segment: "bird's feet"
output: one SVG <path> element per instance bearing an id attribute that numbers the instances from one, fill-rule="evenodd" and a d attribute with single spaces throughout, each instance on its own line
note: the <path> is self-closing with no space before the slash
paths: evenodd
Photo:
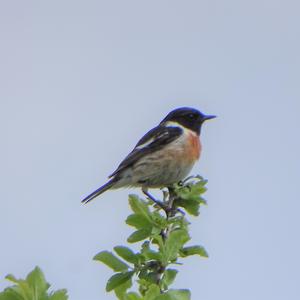
<path id="1" fill-rule="evenodd" d="M 151 195 L 148 191 L 149 190 L 143 189 L 142 188 L 143 193 L 152 201 L 158 206 L 164 210 L 167 208 L 167 204 L 166 204 L 163 202 L 158 200 Z"/>
<path id="2" fill-rule="evenodd" d="M 174 195 L 171 195 L 169 189 L 169 201 L 163 202 L 158 200 L 149 193 L 147 189 L 142 189 L 143 193 L 152 201 L 159 207 L 164 210 L 167 216 L 170 217 L 174 217 L 176 214 L 178 212 L 184 216 L 185 214 L 182 210 L 176 207 L 175 208 L 173 204 L 174 202 Z M 164 200 L 166 199 L 166 195 L 164 193 Z"/>

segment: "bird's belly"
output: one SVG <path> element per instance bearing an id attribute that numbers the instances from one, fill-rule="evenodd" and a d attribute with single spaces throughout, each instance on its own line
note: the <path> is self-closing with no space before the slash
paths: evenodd
<path id="1" fill-rule="evenodd" d="M 134 186 L 161 187 L 168 186 L 183 180 L 188 175 L 197 159 L 199 158 L 200 152 L 200 143 L 198 137 L 195 139 L 189 135 L 186 140 L 179 140 L 175 143 L 170 145 L 164 149 L 156 152 L 143 158 L 133 166 L 132 173 L 132 181 Z"/>
<path id="2" fill-rule="evenodd" d="M 188 175 L 197 159 L 199 158 L 201 150 L 201 145 L 198 136 L 190 132 L 188 132 L 176 140 L 162 149 L 146 155 L 139 160 L 132 166 L 123 171 L 121 175 L 121 180 L 113 186 L 116 188 L 127 186 L 139 186 L 153 188 L 157 188 L 169 186 L 182 180 Z"/>
<path id="3" fill-rule="evenodd" d="M 194 165 L 190 163 L 189 164 L 183 163 L 174 159 L 166 159 L 164 160 L 144 162 L 143 164 L 139 163 L 134 169 L 132 173 L 133 177 L 132 178 L 136 186 L 158 187 L 162 187 L 171 185 L 180 181 L 188 175 Z"/>

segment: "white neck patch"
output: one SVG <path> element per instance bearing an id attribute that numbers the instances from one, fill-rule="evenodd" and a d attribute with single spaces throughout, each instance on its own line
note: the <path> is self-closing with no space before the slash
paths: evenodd
<path id="1" fill-rule="evenodd" d="M 165 127 L 178 127 L 184 130 L 186 130 L 188 129 L 177 122 L 173 121 L 168 121 L 165 123 Z"/>
<path id="2" fill-rule="evenodd" d="M 184 134 L 189 134 L 198 135 L 195 132 L 178 123 L 179 122 L 171 121 L 167 121 L 165 124 L 166 127 L 178 127 L 182 129 Z"/>

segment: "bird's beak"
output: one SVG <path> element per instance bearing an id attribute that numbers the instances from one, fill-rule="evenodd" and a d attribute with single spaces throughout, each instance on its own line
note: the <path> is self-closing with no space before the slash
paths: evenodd
<path id="1" fill-rule="evenodd" d="M 206 115 L 203 117 L 203 121 L 204 121 L 215 118 L 217 117 L 214 115 Z"/>

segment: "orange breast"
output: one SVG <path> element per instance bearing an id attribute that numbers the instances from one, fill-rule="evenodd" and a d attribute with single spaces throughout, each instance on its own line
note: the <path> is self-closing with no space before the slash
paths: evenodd
<path id="1" fill-rule="evenodd" d="M 181 163 L 184 165 L 192 165 L 196 162 L 195 161 L 199 159 L 201 152 L 201 145 L 198 134 L 191 132 L 187 132 L 181 136 L 178 140 L 173 143 L 169 144 L 166 149 L 163 150 L 163 154 L 166 155 L 171 158 L 176 159 L 177 163 Z"/>
<path id="2" fill-rule="evenodd" d="M 199 136 L 193 133 L 190 133 L 188 137 L 188 145 L 189 151 L 188 149 L 190 159 L 193 161 L 198 160 L 200 156 L 201 152 L 201 145 L 200 141 Z"/>

